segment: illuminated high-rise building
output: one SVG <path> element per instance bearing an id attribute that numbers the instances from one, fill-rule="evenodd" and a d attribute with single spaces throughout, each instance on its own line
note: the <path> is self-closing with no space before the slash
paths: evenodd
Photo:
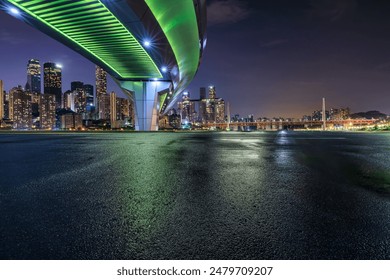
<path id="1" fill-rule="evenodd" d="M 195 102 L 194 102 L 190 100 L 190 96 L 188 92 L 184 92 L 183 95 L 182 101 L 178 103 L 179 108 L 181 116 L 183 122 L 186 121 L 191 123 L 195 121 L 196 112 L 195 111 Z"/>
<path id="2" fill-rule="evenodd" d="M 73 91 L 83 89 L 84 85 L 84 83 L 80 81 L 75 81 L 71 82 L 71 91 Z"/>
<path id="3" fill-rule="evenodd" d="M 98 118 L 101 119 L 106 120 L 110 120 L 110 95 L 106 94 L 102 94 L 99 99 L 98 108 L 99 106 L 99 114 Z"/>
<path id="4" fill-rule="evenodd" d="M 19 87 L 12 88 L 9 93 L 9 102 L 10 118 L 13 122 L 13 129 L 30 129 L 32 126 L 32 114 L 31 99 L 31 95 L 25 92 L 21 86 L 17 86 Z"/>
<path id="5" fill-rule="evenodd" d="M 69 91 L 64 92 L 63 97 L 64 109 L 72 110 L 73 111 L 75 110 L 74 105 L 74 95 L 72 91 L 68 90 Z"/>
<path id="6" fill-rule="evenodd" d="M 221 123 L 225 121 L 225 103 L 222 98 L 218 98 L 216 94 L 216 90 L 215 86 L 209 86 L 208 91 L 209 89 L 209 95 L 206 99 L 206 88 L 201 88 L 200 91 L 199 120 L 204 124 L 207 123 Z"/>
<path id="7" fill-rule="evenodd" d="M 56 122 L 56 107 L 55 96 L 51 94 L 41 94 L 40 97 L 39 107 L 40 117 L 40 127 L 43 129 L 51 129 L 55 128 Z"/>
<path id="8" fill-rule="evenodd" d="M 30 91 L 30 92 L 38 94 L 41 93 L 41 71 L 40 64 L 39 60 L 35 59 L 31 59 L 28 61 L 27 68 L 27 76 L 26 91 Z"/>
<path id="9" fill-rule="evenodd" d="M 131 104 L 129 99 L 125 98 L 117 98 L 120 102 L 120 110 L 119 115 L 117 111 L 117 114 L 121 117 L 118 117 L 122 120 L 129 120 L 131 116 Z"/>
<path id="10" fill-rule="evenodd" d="M 32 92 L 27 91 L 27 93 L 31 95 L 31 99 L 32 111 L 33 119 L 35 119 L 39 117 L 39 107 L 40 93 Z"/>
<path id="11" fill-rule="evenodd" d="M 86 97 L 84 89 L 80 89 L 82 90 L 76 91 L 75 98 L 75 112 L 83 115 L 84 119 L 87 111 L 86 106 L 87 105 L 86 101 Z"/>
<path id="12" fill-rule="evenodd" d="M 215 100 L 215 115 L 216 123 L 224 123 L 225 121 L 225 101 L 221 98 L 219 98 Z"/>
<path id="13" fill-rule="evenodd" d="M 86 95 L 87 107 L 93 107 L 94 105 L 94 94 L 93 89 L 94 91 L 93 85 L 88 84 L 84 84 L 84 91 Z"/>
<path id="14" fill-rule="evenodd" d="M 100 116 L 102 112 L 99 106 L 102 101 L 103 100 L 100 100 L 102 96 L 107 94 L 107 75 L 106 71 L 102 68 L 98 66 L 97 65 L 95 70 L 96 88 L 96 109 Z"/>
<path id="15" fill-rule="evenodd" d="M 215 99 L 210 99 L 210 98 L 206 100 L 206 108 L 205 119 L 205 123 L 212 123 L 216 122 L 215 105 Z"/>
<path id="16" fill-rule="evenodd" d="M 3 82 L 4 81 L 0 80 L 0 120 L 3 119 L 5 114 L 4 115 L 5 105 L 4 107 L 5 101 L 5 96 L 3 90 Z"/>
<path id="17" fill-rule="evenodd" d="M 209 99 L 215 99 L 216 97 L 216 91 L 215 86 L 209 86 Z"/>
<path id="18" fill-rule="evenodd" d="M 216 115 L 217 117 L 216 110 L 216 90 L 214 86 L 209 86 L 209 96 L 207 100 L 206 99 L 205 110 L 205 122 L 207 123 L 211 123 L 216 122 Z"/>
<path id="19" fill-rule="evenodd" d="M 88 84 L 84 84 L 84 90 L 86 97 L 86 110 L 87 114 L 85 115 L 86 119 L 94 119 L 95 107 L 94 89 L 93 85 Z"/>
<path id="20" fill-rule="evenodd" d="M 117 96 L 115 92 L 111 92 L 110 95 L 110 118 L 111 128 L 116 128 L 117 120 L 118 120 L 117 115 Z"/>
<path id="21" fill-rule="evenodd" d="M 86 93 L 84 89 L 84 85 L 83 82 L 77 81 L 71 83 L 71 91 L 73 94 L 74 107 L 73 111 L 77 113 L 82 115 L 84 119 L 86 118 L 87 108 L 87 98 Z"/>
<path id="22" fill-rule="evenodd" d="M 3 109 L 4 110 L 3 113 L 4 114 L 3 117 L 4 119 L 8 119 L 10 118 L 9 115 L 9 93 L 8 95 L 4 89 L 3 87 L 3 106 L 4 104 Z"/>
<path id="23" fill-rule="evenodd" d="M 55 96 L 56 105 L 56 109 L 62 107 L 62 73 L 61 66 L 58 65 L 54 63 L 48 62 L 49 63 L 44 63 L 44 93 L 47 94 L 51 94 Z"/>
<path id="24" fill-rule="evenodd" d="M 200 90 L 199 111 L 199 121 L 203 123 L 206 123 L 207 118 L 206 113 L 207 98 L 206 95 L 206 89 L 205 87 L 201 87 Z"/>

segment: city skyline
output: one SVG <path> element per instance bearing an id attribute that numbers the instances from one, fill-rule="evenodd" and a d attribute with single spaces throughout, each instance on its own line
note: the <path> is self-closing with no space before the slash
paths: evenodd
<path id="1" fill-rule="evenodd" d="M 82 85 L 88 97 L 87 106 L 96 106 L 96 110 L 99 110 L 99 96 L 103 94 L 107 95 L 107 102 L 111 93 L 119 94 L 120 97 L 128 98 L 119 87 L 115 88 L 119 91 L 117 92 L 114 90 L 108 90 L 107 82 L 111 77 L 100 67 L 94 64 L 95 72 L 95 81 L 96 91 L 93 85 L 82 82 L 76 76 L 70 83 L 70 87 L 64 87 L 68 90 L 62 90 L 62 65 L 51 62 L 40 63 L 39 59 L 28 59 L 27 68 L 27 82 L 24 87 L 21 82 L 12 87 L 7 91 L 4 87 L 4 82 L 2 79 L 2 88 L 7 92 L 11 91 L 14 88 L 21 87 L 27 91 L 34 93 L 40 93 L 33 88 L 45 88 L 40 94 L 51 93 L 52 89 L 45 86 L 45 76 L 48 80 L 53 67 L 57 71 L 59 71 L 60 76 L 58 81 L 61 92 L 61 96 L 62 103 L 66 102 L 67 95 L 77 89 L 77 85 Z M 305 119 L 312 113 L 313 117 L 317 113 L 323 111 L 317 110 L 319 107 L 319 103 L 308 109 L 306 111 L 298 112 L 296 116 L 292 116 L 284 114 L 264 115 L 256 115 L 249 112 L 240 113 L 232 112 L 230 117 L 237 116 L 244 117 L 253 116 L 257 119 L 270 118 Z M 193 99 L 205 99 L 206 88 L 207 88 L 212 99 L 215 98 L 216 87 L 212 82 L 208 87 L 202 86 L 196 91 L 192 92 L 186 91 L 181 94 L 183 97 L 190 94 Z M 31 89 L 30 87 L 32 73 L 38 75 L 39 79 Z M 326 107 L 326 111 L 346 107 L 349 111 L 350 109 L 347 103 L 345 106 L 334 106 Z M 377 111 L 375 107 L 370 110 L 363 110 L 361 111 L 351 110 L 355 113 L 362 113 L 370 111 Z M 180 110 L 182 100 L 180 98 L 174 108 Z M 49 71 L 48 75 L 46 75 L 46 71 Z M 57 104 L 58 108 L 62 106 Z M 337 102 L 333 102 L 333 104 L 337 104 Z M 385 112 L 385 114 L 390 115 Z"/>
<path id="2" fill-rule="evenodd" d="M 198 74 L 187 90 L 193 95 L 198 95 L 200 87 L 213 84 L 217 87 L 226 100 L 231 101 L 231 112 L 242 115 L 299 117 L 303 112 L 307 112 L 316 107 L 320 98 L 325 97 L 329 100 L 329 107 L 342 107 L 349 106 L 354 112 L 378 109 L 385 113 L 390 113 L 387 105 L 390 99 L 386 93 L 390 90 L 388 62 L 382 58 L 389 55 L 390 40 L 378 29 L 390 27 L 390 21 L 385 16 L 385 11 L 390 8 L 390 4 L 382 3 L 375 5 L 344 0 L 326 5 L 324 1 L 264 1 L 251 2 L 230 0 L 222 1 L 210 1 L 209 10 L 208 46 Z M 52 61 L 63 65 L 63 92 L 70 88 L 70 82 L 80 80 L 87 84 L 94 84 L 94 64 L 35 29 L 3 12 L 0 13 L 2 51 L 8 54 L 4 59 L 4 64 L 9 66 L 1 72 L 5 91 L 20 84 L 25 85 L 25 62 L 34 57 L 42 62 Z M 118 86 L 108 77 L 108 92 L 113 91 L 123 95 Z M 358 17 L 360 23 L 355 22 Z"/>

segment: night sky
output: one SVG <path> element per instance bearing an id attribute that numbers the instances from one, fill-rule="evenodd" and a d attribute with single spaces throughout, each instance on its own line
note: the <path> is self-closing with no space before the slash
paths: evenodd
<path id="1" fill-rule="evenodd" d="M 231 103 L 231 114 L 237 113 L 241 115 L 299 117 L 321 108 L 321 98 L 326 96 L 329 107 L 350 107 L 353 112 L 372 110 L 376 109 L 390 114 L 390 1 L 382 0 L 260 0 L 209 0 L 208 19 L 208 44 L 197 76 L 189 88 L 192 98 L 198 98 L 200 86 L 216 85 L 218 95 Z M 63 65 L 63 91 L 70 89 L 70 81 L 79 80 L 94 85 L 94 65 L 78 54 L 24 23 L 13 18 L 4 12 L 0 12 L 0 48 L 1 58 L 0 77 L 5 83 L 6 90 L 19 84 L 24 86 L 26 82 L 26 65 L 29 58 L 36 58 L 43 62 L 52 61 Z M 113 82 L 109 81 L 109 90 L 120 91 Z"/>

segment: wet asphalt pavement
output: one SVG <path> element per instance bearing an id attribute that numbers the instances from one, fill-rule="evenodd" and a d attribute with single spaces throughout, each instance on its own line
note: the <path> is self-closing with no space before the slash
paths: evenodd
<path id="1" fill-rule="evenodd" d="M 390 133 L 377 133 L 269 132 L 233 133 L 168 133 L 0 134 L 0 259 L 390 259 Z"/>

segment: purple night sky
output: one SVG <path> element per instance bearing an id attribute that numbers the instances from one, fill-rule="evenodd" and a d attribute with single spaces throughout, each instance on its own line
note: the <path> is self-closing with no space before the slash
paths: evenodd
<path id="1" fill-rule="evenodd" d="M 390 1 L 346 0 L 215 0 L 209 1 L 208 18 L 208 44 L 198 74 L 189 88 L 192 98 L 199 97 L 199 87 L 212 84 L 216 86 L 218 96 L 230 102 L 232 114 L 237 113 L 241 115 L 299 117 L 321 108 L 321 98 L 326 96 L 329 107 L 340 107 L 349 106 L 353 112 L 372 110 L 376 109 L 390 114 L 390 5 Z M 78 80 L 94 85 L 94 65 L 80 55 L 33 28 L 3 12 L 0 12 L 0 47 L 1 59 L 0 78 L 4 81 L 6 91 L 19 84 L 24 86 L 26 82 L 26 65 L 29 58 L 37 58 L 42 63 L 52 61 L 63 65 L 63 91 L 70 89 L 70 82 Z M 120 91 L 113 81 L 109 80 L 108 90 Z"/>

